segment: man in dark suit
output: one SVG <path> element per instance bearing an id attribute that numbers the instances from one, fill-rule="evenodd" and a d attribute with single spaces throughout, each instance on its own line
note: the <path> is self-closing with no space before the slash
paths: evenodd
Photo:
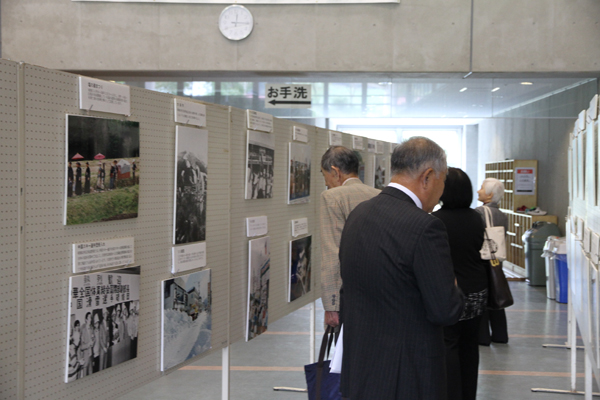
<path id="1" fill-rule="evenodd" d="M 430 214 L 442 194 L 447 169 L 445 152 L 436 144 L 427 138 L 412 138 L 395 149 L 391 159 L 392 178 L 390 185 L 382 190 L 381 194 L 357 206 L 349 216 L 343 230 L 339 252 L 344 289 L 342 310 L 344 323 L 341 389 L 343 397 L 353 400 L 395 400 L 446 399 L 445 349 L 442 327 L 457 323 L 464 306 L 464 298 L 456 284 L 445 227 L 441 221 Z"/>

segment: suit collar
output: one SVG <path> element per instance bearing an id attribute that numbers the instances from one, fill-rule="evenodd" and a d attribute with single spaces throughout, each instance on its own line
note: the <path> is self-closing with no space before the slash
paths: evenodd
<path id="1" fill-rule="evenodd" d="M 402 201 L 405 201 L 410 203 L 413 205 L 418 207 L 417 205 L 411 197 L 397 188 L 386 186 L 386 187 L 382 189 L 381 194 L 391 195 L 391 196 L 396 198 Z"/>
<path id="2" fill-rule="evenodd" d="M 350 178 L 349 178 L 344 181 L 341 186 L 348 186 L 358 184 L 362 184 L 362 181 L 357 177 L 352 177 Z"/>

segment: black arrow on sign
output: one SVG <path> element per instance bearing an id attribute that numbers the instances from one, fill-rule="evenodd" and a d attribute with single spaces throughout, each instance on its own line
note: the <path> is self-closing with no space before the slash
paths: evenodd
<path id="1" fill-rule="evenodd" d="M 310 105 L 311 103 L 311 101 L 283 101 L 271 100 L 269 103 L 273 105 L 282 104 L 306 104 Z"/>

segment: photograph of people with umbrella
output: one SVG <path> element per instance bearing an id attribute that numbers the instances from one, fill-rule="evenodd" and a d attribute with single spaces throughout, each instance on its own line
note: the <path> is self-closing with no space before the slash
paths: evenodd
<path id="1" fill-rule="evenodd" d="M 73 115 L 67 115 L 67 139 L 66 154 L 67 172 L 65 176 L 65 225 L 71 225 L 131 218 L 137 218 L 138 206 L 139 182 L 141 171 L 139 156 L 139 122 Z M 107 167 L 109 171 L 109 183 L 106 182 Z"/>

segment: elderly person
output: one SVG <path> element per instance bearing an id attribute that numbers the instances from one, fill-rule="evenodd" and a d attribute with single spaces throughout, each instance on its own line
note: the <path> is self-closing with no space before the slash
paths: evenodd
<path id="1" fill-rule="evenodd" d="M 482 202 L 482 206 L 476 208 L 485 224 L 485 215 L 483 207 L 488 207 L 491 212 L 493 226 L 503 226 L 508 232 L 508 217 L 499 209 L 499 205 L 504 193 L 504 185 L 498 180 L 494 178 L 488 178 L 483 181 L 481 188 L 477 191 L 478 195 L 478 200 Z M 479 344 L 489 346 L 492 341 L 496 343 L 508 343 L 507 323 L 505 310 L 487 310 L 484 314 L 480 325 Z M 490 327 L 492 332 L 490 336 Z"/>
<path id="2" fill-rule="evenodd" d="M 404 142 L 394 150 L 391 159 L 392 178 L 390 183 L 379 195 L 356 206 L 347 219 L 342 234 L 339 252 L 342 278 L 344 286 L 342 316 L 344 327 L 341 385 L 342 396 L 354 400 L 406 400 L 445 399 L 447 390 L 443 326 L 456 324 L 463 311 L 464 298 L 456 283 L 446 231 L 443 222 L 430 214 L 443 192 L 447 169 L 445 151 L 428 138 L 416 137 Z"/>
<path id="3" fill-rule="evenodd" d="M 432 214 L 443 221 L 447 231 L 453 265 L 459 288 L 463 291 L 466 298 L 465 308 L 457 324 L 444 327 L 444 338 L 446 346 L 446 366 L 448 378 L 448 400 L 476 400 L 479 357 L 478 339 L 481 317 L 487 306 L 488 277 L 485 263 L 480 256 L 480 250 L 484 241 L 484 225 L 478 212 L 470 208 L 473 197 L 473 189 L 469 178 L 464 171 L 457 168 L 449 168 L 444 190 L 441 198 L 442 208 Z"/>
<path id="4" fill-rule="evenodd" d="M 359 160 L 353 151 L 343 146 L 331 146 L 323 155 L 321 161 L 321 170 L 328 190 L 322 192 L 320 206 L 321 232 L 321 288 L 322 300 L 325 311 L 325 324 L 334 327 L 339 327 L 340 293 L 342 283 L 340 274 L 339 247 L 342 232 L 346 220 L 351 211 L 360 203 L 377 195 L 380 191 L 362 183 L 358 177 Z"/>

